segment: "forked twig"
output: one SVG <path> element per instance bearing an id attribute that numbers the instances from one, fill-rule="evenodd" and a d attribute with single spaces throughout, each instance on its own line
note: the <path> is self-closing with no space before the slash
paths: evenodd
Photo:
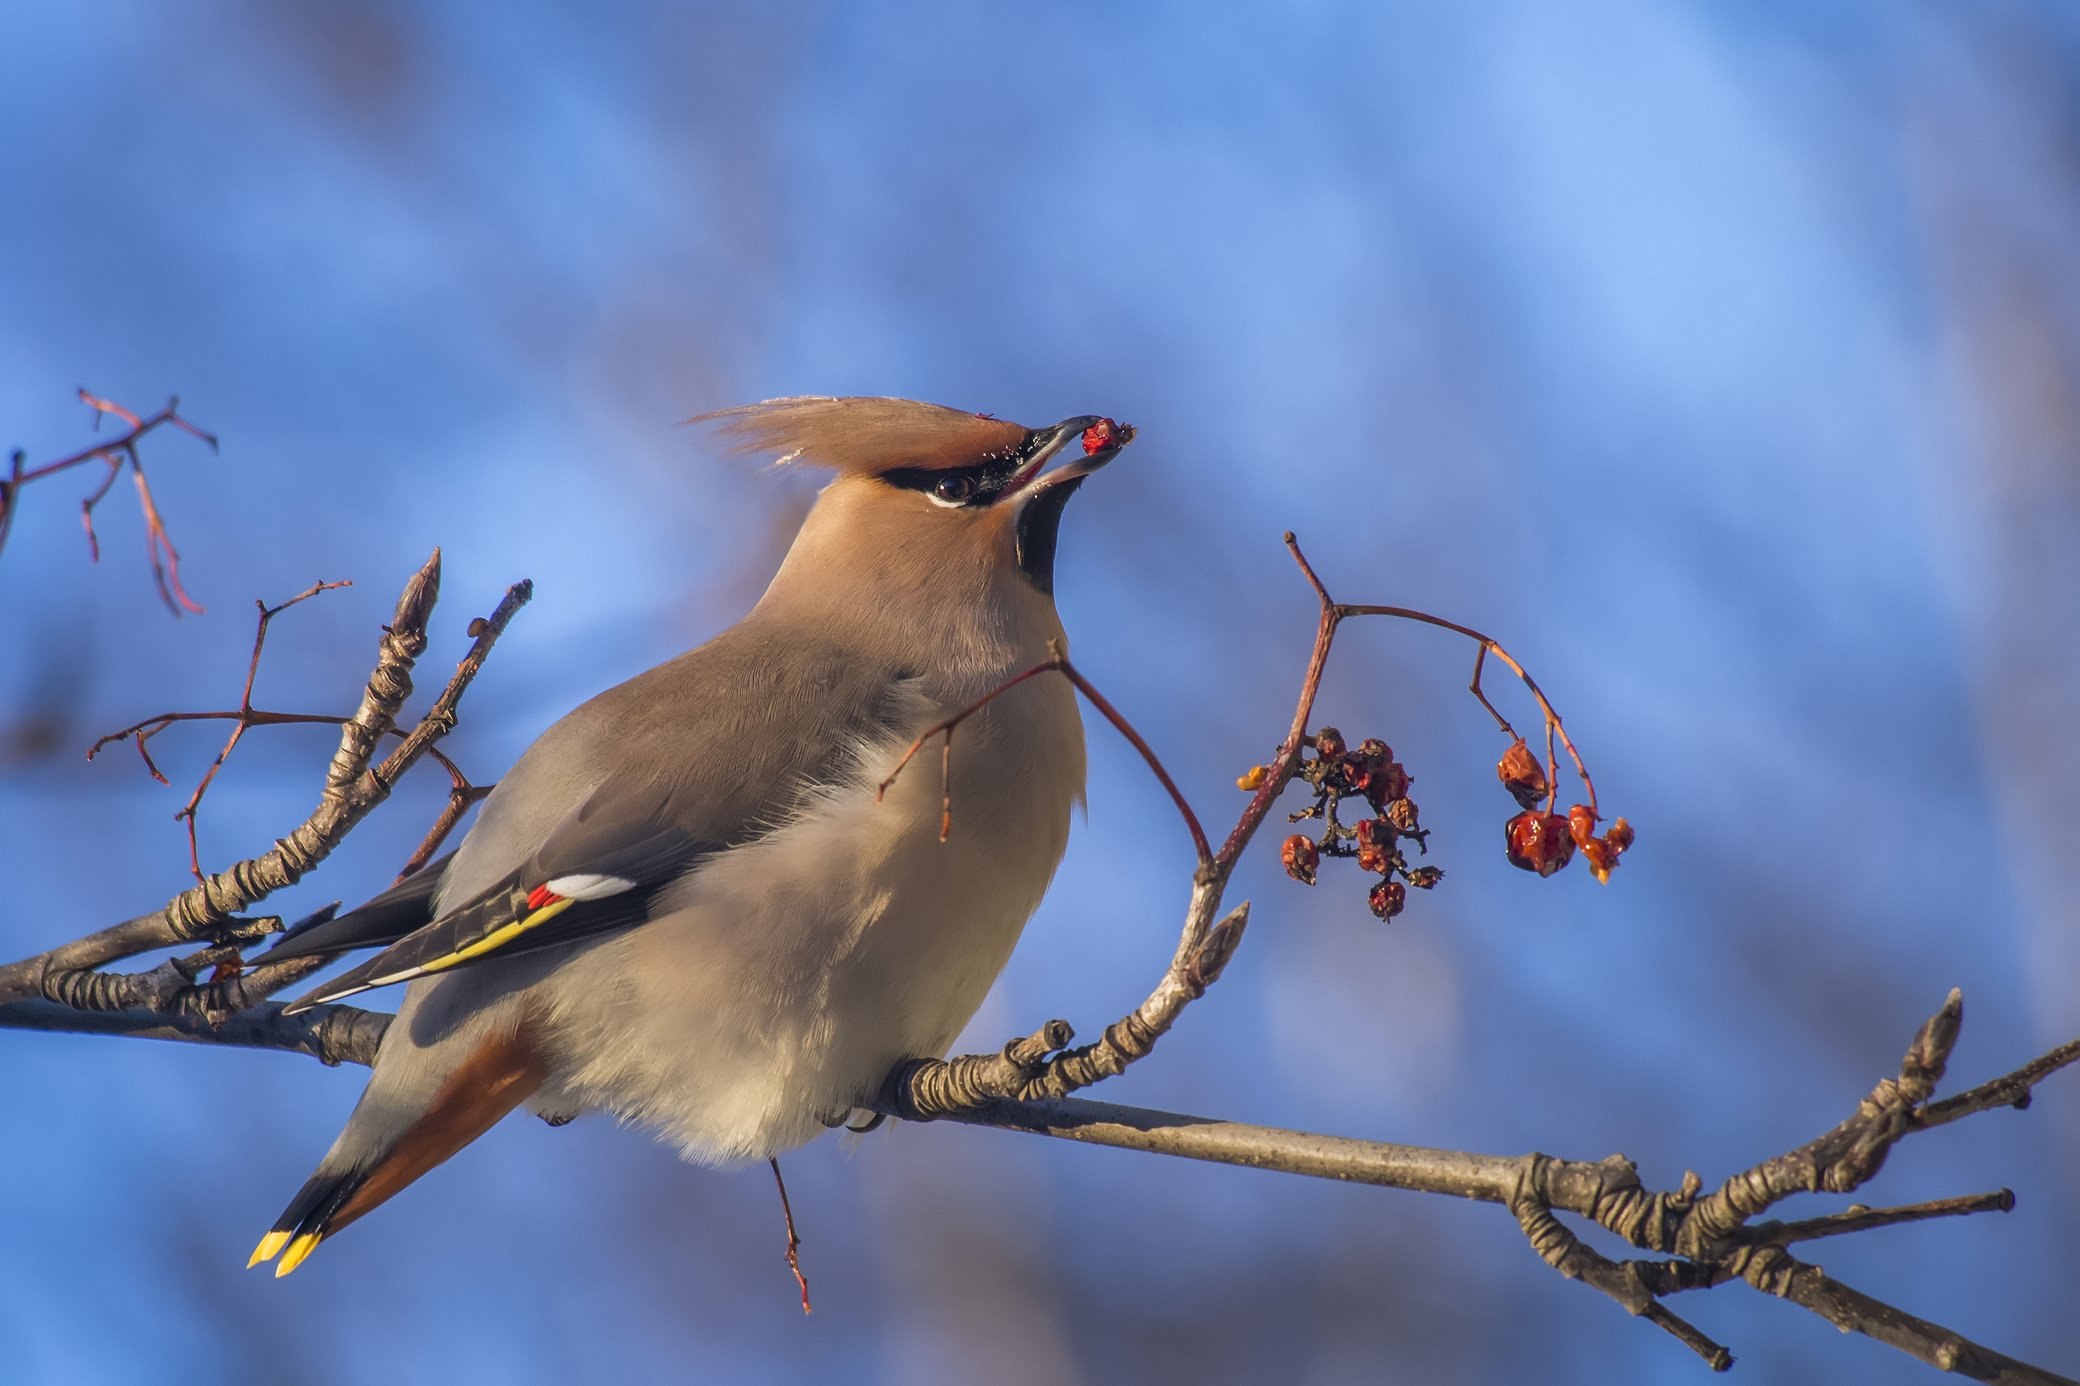
<path id="1" fill-rule="evenodd" d="M 186 823 L 191 872 L 198 882 L 208 878 L 199 863 L 198 810 L 214 779 L 249 728 L 266 726 L 321 725 L 339 728 L 350 719 L 336 715 L 278 712 L 254 708 L 251 698 L 272 618 L 321 593 L 351 586 L 351 581 L 319 582 L 275 606 L 257 600 L 258 622 L 238 708 L 218 711 L 182 711 L 162 713 L 98 738 L 86 753 L 90 761 L 111 743 L 128 740 L 134 744 L 151 776 L 161 784 L 171 783 L 152 758 L 147 742 L 170 726 L 190 721 L 227 720 L 235 723 L 230 734 L 175 819 Z M 429 858 L 467 808 L 489 794 L 489 788 L 473 785 L 449 756 L 430 746 L 426 753 L 450 774 L 452 785 L 449 804 L 401 875 L 410 875 Z M 392 725 L 385 734 L 402 739 L 406 734 Z"/>
<path id="2" fill-rule="evenodd" d="M 124 435 L 34 467 L 28 467 L 20 451 L 13 454 L 8 478 L 0 484 L 0 547 L 5 544 L 21 488 L 31 482 L 97 460 L 107 465 L 107 473 L 81 503 L 81 516 L 93 561 L 101 554 L 92 514 L 127 464 L 132 473 L 145 522 L 148 553 L 159 595 L 173 613 L 204 611 L 189 595 L 180 581 L 180 556 L 170 537 L 143 468 L 138 445 L 143 436 L 164 425 L 173 425 L 217 449 L 217 438 L 179 416 L 177 397 L 150 417 L 142 417 L 120 405 L 81 389 L 77 397 L 92 409 L 96 428 L 104 416 L 116 418 L 128 427 Z"/>
<path id="3" fill-rule="evenodd" d="M 1478 648 L 1469 690 L 1508 738 L 1521 739 L 1511 723 L 1488 698 L 1481 683 L 1486 659 L 1491 654 L 1506 665 L 1530 691 L 1542 714 L 1548 741 L 1547 766 L 1550 788 L 1549 806 L 1557 804 L 1560 783 L 1552 742 L 1556 738 L 1569 755 L 1586 792 L 1592 813 L 1597 809 L 1596 789 L 1582 757 L 1567 732 L 1559 713 L 1523 665 L 1494 638 L 1474 628 L 1415 609 L 1388 605 L 1335 603 L 1302 552 L 1293 533 L 1288 530 L 1282 538 L 1321 603 L 1325 627 L 1322 652 L 1326 657 L 1326 643 L 1343 620 L 1359 616 L 1379 616 L 1421 623 L 1452 631 L 1475 642 Z M 1312 671 L 1318 687 L 1319 669 Z"/>
<path id="4" fill-rule="evenodd" d="M 1051 657 L 1011 677 L 955 713 L 926 729 L 911 743 L 890 773 L 877 787 L 876 798 L 878 803 L 922 747 L 934 736 L 945 736 L 941 765 L 943 781 L 941 842 L 948 839 L 952 826 L 951 755 L 953 729 L 997 699 L 1028 680 L 1051 672 L 1063 675 L 1138 752 L 1168 794 L 1185 823 L 1201 865 L 1209 864 L 1213 856 L 1199 820 L 1159 757 L 1138 730 L 1108 701 L 1050 640 Z"/>

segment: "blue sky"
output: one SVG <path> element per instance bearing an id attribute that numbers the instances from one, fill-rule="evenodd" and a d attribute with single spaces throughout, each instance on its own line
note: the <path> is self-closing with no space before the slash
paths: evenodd
<path id="1" fill-rule="evenodd" d="M 1143 440 L 1071 508 L 1058 592 L 1079 662 L 1144 729 L 1210 822 L 1240 808 L 1230 782 L 1284 727 L 1312 615 L 1277 536 L 1295 528 L 1339 597 L 1420 606 L 1493 631 L 1539 675 L 1640 844 L 1611 885 L 1524 877 L 1502 862 L 1494 729 L 1462 689 L 1471 651 L 1436 630 L 1352 627 L 1329 677 L 1322 718 L 1391 741 L 1413 773 L 1446 885 L 1382 928 L 1348 872 L 1309 893 L 1278 875 L 1271 839 L 1239 884 L 1258 914 L 1230 977 L 1108 1098 L 1422 1144 L 1637 1159 L 1650 1183 L 1724 1175 L 1839 1121 L 1953 984 L 1969 1003 L 1960 1077 L 1986 1077 L 2080 1031 L 2080 954 L 2065 888 L 2080 606 L 2080 209 L 2072 16 L 2045 6 L 1485 4 L 996 7 L 369 5 L 354 8 L 19 6 L 0 19 L 0 441 L 49 457 L 85 441 L 78 385 L 146 408 L 177 392 L 223 453 L 164 437 L 145 454 L 204 616 L 175 622 L 155 602 L 134 513 L 112 497 L 90 567 L 66 479 L 30 489 L 0 566 L 0 706 L 52 728 L 60 749 L 0 764 L 0 855 L 14 889 L 0 938 L 14 955 L 152 907 L 182 883 L 181 791 L 74 748 L 153 711 L 235 701 L 255 600 L 355 579 L 277 622 L 259 691 L 267 704 L 327 711 L 352 697 L 395 589 L 435 544 L 448 559 L 432 672 L 512 579 L 539 589 L 475 691 L 453 751 L 486 779 L 573 702 L 720 629 L 759 591 L 814 483 L 718 460 L 681 418 L 776 393 L 898 393 L 1039 422 L 1088 411 L 1133 420 Z M 238 1267 L 344 1119 L 360 1079 L 285 1057 L 22 1035 L 7 1039 L 0 1327 L 35 1381 L 836 1380 L 1689 1379 L 1687 1353 L 1539 1265 L 1497 1211 L 946 1128 L 819 1143 L 788 1161 L 819 1313 L 796 1311 L 765 1173 L 687 1170 L 637 1132 L 511 1123 L 278 1284 Z M 1852 1283 L 2022 1356 L 2074 1371 L 2080 1346 L 2034 1288 L 2074 1281 L 2080 1100 L 2056 1085 L 2027 1117 L 2002 1113 L 1911 1143 L 1866 1197 L 1887 1202 L 2008 1185 L 2018 1213 L 1833 1245 L 1825 1263 Z M 970 1036 L 985 1048 L 1058 1013 L 1092 1034 L 1146 991 L 1169 954 L 1190 862 L 1157 788 L 1095 724 L 1090 808 L 1057 885 Z M 1764 1381 L 1837 1381 L 1912 1370 L 1792 1309 L 1728 1291 L 1686 1308 Z M 309 806 L 327 734 L 279 731 L 246 744 L 203 813 L 206 864 L 262 849 Z M 391 876 L 440 796 L 429 774 L 282 906 L 367 895 Z M 214 739 L 161 739 L 176 786 L 201 774 Z"/>

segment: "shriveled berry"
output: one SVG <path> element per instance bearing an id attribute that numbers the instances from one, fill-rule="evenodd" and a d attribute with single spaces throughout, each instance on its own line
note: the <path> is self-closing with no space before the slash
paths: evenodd
<path id="1" fill-rule="evenodd" d="M 1390 848 L 1374 843 L 1360 843 L 1356 853 L 1356 862 L 1361 870 L 1373 874 L 1384 874 L 1391 869 L 1393 854 Z"/>
<path id="2" fill-rule="evenodd" d="M 1090 455 L 1108 447 L 1123 446 L 1133 437 L 1134 431 L 1131 425 L 1120 425 L 1109 419 L 1102 420 L 1086 429 L 1080 437 L 1085 454 Z"/>
<path id="3" fill-rule="evenodd" d="M 1282 849 L 1282 862 L 1287 873 L 1294 879 L 1310 886 L 1316 884 L 1316 875 L 1319 862 L 1319 852 L 1314 842 L 1302 834 L 1295 834 L 1286 839 Z"/>
<path id="4" fill-rule="evenodd" d="M 1392 800 L 1386 805 L 1385 816 L 1389 823 L 1401 832 L 1412 833 L 1420 830 L 1417 806 L 1413 800 L 1404 796 Z"/>
<path id="5" fill-rule="evenodd" d="M 1391 748 L 1378 738 L 1368 738 L 1359 743 L 1358 752 L 1376 765 L 1382 765 L 1393 760 Z"/>
<path id="6" fill-rule="evenodd" d="M 1517 737 L 1497 764 L 1498 777 L 1523 809 L 1531 810 L 1549 795 L 1550 785 L 1543 767 L 1522 738 Z"/>
<path id="7" fill-rule="evenodd" d="M 1402 912 L 1407 898 L 1406 888 L 1399 882 L 1388 880 L 1375 885 L 1368 895 L 1368 903 L 1373 913 L 1382 920 L 1390 919 Z"/>
<path id="8" fill-rule="evenodd" d="M 1342 754 L 1337 763 L 1337 779 L 1339 788 L 1346 792 L 1365 793 L 1375 769 L 1375 763 L 1361 752 L 1353 751 Z"/>
<path id="9" fill-rule="evenodd" d="M 1596 838 L 1597 814 L 1586 805 L 1576 804 L 1569 809 L 1567 817 L 1571 837 L 1578 847 L 1586 847 L 1588 843 Z"/>
<path id="10" fill-rule="evenodd" d="M 1634 832 L 1628 821 L 1620 817 L 1602 837 L 1581 844 L 1584 856 L 1597 880 L 1605 884 L 1618 863 L 1618 858 L 1634 841 Z"/>
<path id="11" fill-rule="evenodd" d="M 1433 866 L 1424 866 L 1413 869 L 1406 873 L 1408 883 L 1413 887 L 1427 890 L 1435 887 L 1441 880 L 1444 874 L 1443 869 Z"/>
<path id="12" fill-rule="evenodd" d="M 1376 811 L 1382 811 L 1388 804 L 1405 799 L 1412 779 L 1399 762 L 1389 759 L 1374 765 L 1362 790 Z"/>
<path id="13" fill-rule="evenodd" d="M 1331 760 L 1342 756 L 1346 749 L 1346 743 L 1340 731 L 1333 727 L 1324 727 L 1315 734 L 1314 745 L 1318 755 L 1325 760 Z"/>
<path id="14" fill-rule="evenodd" d="M 1567 819 L 1557 814 L 1527 811 L 1510 818 L 1506 826 L 1506 848 L 1508 860 L 1521 869 L 1535 872 L 1543 877 L 1550 876 L 1566 866 L 1575 852 L 1575 845 L 1569 833 Z"/>
<path id="15" fill-rule="evenodd" d="M 1384 819 L 1363 819 L 1356 825 L 1355 832 L 1359 845 L 1377 845 L 1392 848 L 1398 835 L 1395 825 Z"/>

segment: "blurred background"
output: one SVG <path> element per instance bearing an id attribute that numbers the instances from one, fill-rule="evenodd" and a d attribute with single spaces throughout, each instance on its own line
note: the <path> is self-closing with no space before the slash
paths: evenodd
<path id="1" fill-rule="evenodd" d="M 162 736 L 159 787 L 124 749 L 87 763 L 94 736 L 160 710 L 235 706 L 257 599 L 354 579 L 277 621 L 256 693 L 262 706 L 325 713 L 350 706 L 400 583 L 439 544 L 447 580 L 423 683 L 435 683 L 508 581 L 539 587 L 474 691 L 450 750 L 486 781 L 575 701 L 707 637 L 755 600 L 817 481 L 717 459 L 688 414 L 783 393 L 897 393 L 1039 423 L 1087 411 L 1133 420 L 1143 440 L 1070 509 L 1058 589 L 1079 662 L 1155 742 L 1211 825 L 1286 723 L 1313 612 L 1278 534 L 1294 527 L 1339 597 L 1419 606 L 1494 631 L 1549 689 L 1638 845 L 1612 883 L 1522 875 L 1501 858 L 1500 736 L 1464 690 L 1472 649 L 1439 630 L 1360 624 L 1340 644 L 1320 719 L 1391 743 L 1413 774 L 1444 885 L 1381 926 L 1348 867 L 1311 892 L 1283 879 L 1269 832 L 1240 883 L 1256 921 L 1229 978 L 1107 1099 L 1481 1152 L 1633 1156 L 1651 1184 L 1722 1176 L 1833 1125 L 1955 985 L 1969 1001 L 1956 1081 L 1984 1079 L 2080 1032 L 2080 938 L 2066 897 L 2080 680 L 2080 11 L 2055 5 L 1535 3 L 1068 6 L 89 4 L 6 7 L 0 45 L 0 442 L 42 460 L 90 442 L 78 385 L 148 410 L 175 392 L 223 452 L 163 433 L 144 454 L 202 616 L 172 619 L 154 595 L 133 495 L 111 494 L 93 567 L 75 512 L 88 469 L 28 488 L 0 567 L 0 951 L 15 957 L 157 905 L 187 880 L 179 808 L 222 728 Z M 9 1380 L 40 1383 L 684 1380 L 922 1382 L 1700 1380 L 1687 1351 L 1542 1266 L 1497 1209 L 945 1127 L 822 1141 L 786 1160 L 818 1312 L 800 1315 L 767 1171 L 703 1172 L 609 1123 L 510 1122 L 278 1284 L 242 1260 L 332 1138 L 364 1080 L 296 1057 L 20 1033 L 0 1037 L 0 1326 Z M 2060 1076 L 2036 1105 L 1914 1140 L 1864 1197 L 1887 1203 L 2009 1185 L 2017 1213 L 1827 1244 L 1822 1260 L 1851 1283 L 2027 1359 L 2080 1371 L 2069 1294 L 2080 1275 L 2080 1080 Z M 1118 738 L 1094 724 L 1090 806 L 1055 889 L 967 1040 L 988 1048 L 1057 1014 L 1093 1035 L 1151 986 L 1175 941 L 1190 852 L 1158 790 Z M 1680 1306 L 1763 1382 L 1907 1380 L 1923 1369 L 1798 1310 L 1732 1289 Z M 204 805 L 204 865 L 262 850 L 309 808 L 334 736 L 293 728 L 249 737 Z M 443 797 L 430 765 L 280 908 L 295 913 L 385 885 Z"/>

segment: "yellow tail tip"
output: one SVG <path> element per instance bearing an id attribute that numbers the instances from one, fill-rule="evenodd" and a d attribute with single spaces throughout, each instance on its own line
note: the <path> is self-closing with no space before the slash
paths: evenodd
<path id="1" fill-rule="evenodd" d="M 290 1241 L 275 1269 L 275 1278 L 286 1276 L 298 1267 L 316 1247 L 321 1239 L 321 1233 L 302 1233 Z"/>
<path id="2" fill-rule="evenodd" d="M 273 1258 L 291 1238 L 291 1233 L 282 1231 L 271 1231 L 262 1238 L 249 1259 L 246 1269 L 251 1269 Z"/>

